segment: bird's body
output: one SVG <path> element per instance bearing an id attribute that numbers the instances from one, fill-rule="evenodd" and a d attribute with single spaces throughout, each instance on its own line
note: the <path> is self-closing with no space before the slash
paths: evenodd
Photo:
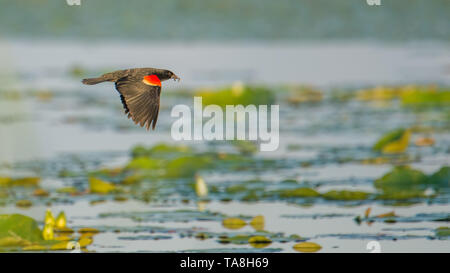
<path id="1" fill-rule="evenodd" d="M 125 112 L 134 122 L 142 127 L 145 126 L 148 130 L 151 124 L 153 130 L 154 129 L 157 121 L 159 110 L 161 87 L 161 82 L 169 79 L 180 80 L 174 73 L 168 70 L 152 68 L 134 68 L 132 69 L 120 70 L 104 74 L 102 76 L 95 78 L 83 79 L 82 82 L 88 85 L 92 85 L 104 82 L 114 82 L 117 90 L 120 94 L 120 96 Z"/>

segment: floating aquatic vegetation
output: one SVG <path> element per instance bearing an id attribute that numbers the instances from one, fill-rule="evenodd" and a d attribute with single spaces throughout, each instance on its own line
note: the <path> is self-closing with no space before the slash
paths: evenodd
<path id="1" fill-rule="evenodd" d="M 7 177 L 0 177 L 0 186 L 8 186 L 11 180 L 11 178 Z"/>
<path id="2" fill-rule="evenodd" d="M 250 190 L 246 195 L 241 198 L 242 201 L 247 202 L 252 202 L 260 200 L 260 194 L 261 190 L 253 189 L 254 190 Z"/>
<path id="3" fill-rule="evenodd" d="M 336 190 L 332 190 L 322 194 L 322 198 L 333 200 L 342 200 L 346 201 L 357 200 L 365 200 L 369 198 L 370 194 L 366 192 L 360 191 Z"/>
<path id="4" fill-rule="evenodd" d="M 425 191 L 415 190 L 393 190 L 391 191 L 384 192 L 380 194 L 378 194 L 375 198 L 378 200 L 406 200 L 420 198 L 424 198 L 429 197 L 423 192 Z"/>
<path id="5" fill-rule="evenodd" d="M 18 214 L 6 215 L 0 215 L 0 248 L 6 248 L 21 249 L 25 251 L 61 250 L 66 250 L 70 249 L 69 245 L 75 243 L 76 239 L 58 232 L 54 227 L 54 222 L 48 221 L 49 215 L 47 211 L 46 222 L 42 231 L 39 228 L 36 221 L 30 217 Z M 85 247 L 93 241 L 88 242 L 81 237 L 78 241 L 81 247 Z"/>
<path id="6" fill-rule="evenodd" d="M 172 236 L 162 235 L 139 235 L 137 236 L 119 236 L 118 239 L 121 240 L 139 241 L 142 240 L 166 240 L 174 238 Z"/>
<path id="7" fill-rule="evenodd" d="M 353 219 L 359 224 L 362 222 L 369 222 L 367 223 L 376 222 L 397 222 L 406 223 L 429 222 L 446 222 L 450 221 L 450 213 L 419 213 L 413 216 L 404 216 L 398 215 L 393 211 L 388 212 L 373 216 L 363 217 L 358 215 Z"/>
<path id="8" fill-rule="evenodd" d="M 256 231 L 260 231 L 264 230 L 265 225 L 265 221 L 264 216 L 260 215 L 256 215 L 250 222 L 250 226 L 252 226 Z"/>
<path id="9" fill-rule="evenodd" d="M 308 214 L 290 215 L 292 214 L 286 215 L 281 215 L 281 217 L 286 218 L 302 219 L 305 218 L 316 219 L 320 219 L 335 218 L 350 217 L 354 215 L 352 214 L 348 214 L 334 213 L 330 213 L 322 214 L 319 213 L 315 214 Z"/>
<path id="10" fill-rule="evenodd" d="M 258 148 L 255 142 L 243 140 L 234 140 L 236 141 L 231 141 L 232 144 L 241 154 L 246 155 L 251 155 L 255 154 L 258 150 Z"/>
<path id="11" fill-rule="evenodd" d="M 272 240 L 264 236 L 253 236 L 248 239 L 248 243 L 253 247 L 256 248 L 264 248 L 268 246 L 272 243 Z"/>
<path id="12" fill-rule="evenodd" d="M 383 86 L 377 86 L 377 87 L 369 89 L 365 89 L 357 91 L 356 94 L 356 99 L 359 100 L 366 101 L 383 100 L 381 101 L 387 100 L 391 100 L 397 98 L 401 95 L 403 89 L 399 88 Z"/>
<path id="13" fill-rule="evenodd" d="M 430 106 L 434 107 L 439 106 L 446 106 L 450 105 L 450 93 L 448 89 L 443 89 L 439 90 L 435 88 L 430 88 L 426 89 L 418 88 L 419 89 L 409 90 L 402 93 L 401 97 L 401 101 L 404 106 Z"/>
<path id="14" fill-rule="evenodd" d="M 360 90 L 356 92 L 356 99 L 363 101 L 385 101 L 399 99 L 404 106 L 420 105 L 421 106 L 438 106 L 449 105 L 450 101 L 450 92 L 445 88 L 439 88 L 433 85 L 429 86 L 424 86 L 407 85 L 403 86 L 398 86 L 394 87 L 386 86 L 378 86 L 374 88 Z"/>
<path id="15" fill-rule="evenodd" d="M 413 191 L 424 190 L 427 184 L 428 180 L 427 176 L 425 174 L 418 170 L 413 169 L 408 166 L 395 166 L 391 171 L 380 178 L 374 181 L 374 185 L 377 189 L 381 189 L 385 193 L 395 193 L 399 191 Z"/>
<path id="16" fill-rule="evenodd" d="M 301 197 L 316 197 L 320 196 L 320 192 L 319 194 L 316 190 L 309 188 L 301 187 L 303 188 L 290 189 L 282 190 L 280 193 L 280 197 L 284 198 Z"/>
<path id="17" fill-rule="evenodd" d="M 417 139 L 416 140 L 414 143 L 416 146 L 423 147 L 432 146 L 436 143 L 435 142 L 434 138 L 428 137 L 421 137 Z"/>
<path id="18" fill-rule="evenodd" d="M 7 177 L 0 177 L 0 187 L 34 187 L 39 185 L 40 179 L 39 177 L 27 177 L 19 178 L 15 179 Z"/>
<path id="19" fill-rule="evenodd" d="M 213 163 L 212 158 L 204 156 L 205 157 L 191 156 L 183 156 L 185 157 L 180 157 L 170 161 L 166 166 L 166 172 L 164 176 L 168 178 L 189 177 L 193 177 L 199 170 L 206 169 L 213 167 Z"/>
<path id="20" fill-rule="evenodd" d="M 293 247 L 294 250 L 301 252 L 315 252 L 319 251 L 322 247 L 319 244 L 311 242 L 300 242 L 302 243 L 295 244 Z"/>
<path id="21" fill-rule="evenodd" d="M 322 101 L 324 96 L 322 92 L 322 91 L 310 86 L 296 86 L 290 88 L 289 94 L 287 98 L 287 102 L 290 104 L 294 105 L 298 105 L 304 103 L 316 103 Z"/>
<path id="22" fill-rule="evenodd" d="M 135 169 L 139 170 L 140 169 L 149 170 L 161 168 L 163 165 L 163 161 L 159 159 L 155 159 L 147 157 L 142 156 L 140 157 L 136 157 L 131 160 L 126 166 L 125 168 L 128 169 Z"/>
<path id="23" fill-rule="evenodd" d="M 57 189 L 56 190 L 57 193 L 70 194 L 74 194 L 78 193 L 78 192 L 77 188 L 73 187 L 65 187 Z"/>
<path id="24" fill-rule="evenodd" d="M 374 216 L 377 218 L 385 218 L 392 217 L 396 217 L 396 215 L 394 211 L 390 211 L 392 212 L 389 212 L 381 214 Z"/>
<path id="25" fill-rule="evenodd" d="M 38 226 L 36 221 L 30 217 L 18 214 L 13 214 L 11 215 L 0 215 L 0 247 L 17 246 L 25 246 L 30 245 L 34 243 L 41 243 L 44 239 Z"/>
<path id="26" fill-rule="evenodd" d="M 180 251 L 182 253 L 203 253 L 207 252 L 212 253 L 273 253 L 280 252 L 283 250 L 280 248 L 211 248 L 209 249 L 191 249 Z"/>
<path id="27" fill-rule="evenodd" d="M 268 89 L 264 87 L 247 86 L 241 83 L 235 83 L 230 87 L 217 90 L 200 90 L 195 93 L 196 96 L 201 96 L 203 105 L 207 105 L 214 104 L 223 107 L 227 105 L 242 105 L 246 106 L 251 104 L 256 105 L 269 105 L 274 104 L 275 100 L 274 94 Z"/>
<path id="28" fill-rule="evenodd" d="M 49 196 L 49 192 L 43 189 L 37 188 L 39 189 L 37 189 L 33 191 L 33 195 L 39 197 L 45 197 Z"/>
<path id="29" fill-rule="evenodd" d="M 94 176 L 101 176 L 113 179 L 119 179 L 122 184 L 129 185 L 135 184 L 146 179 L 152 181 L 163 179 L 192 179 L 197 172 L 217 168 L 230 169 L 241 168 L 239 169 L 256 167 L 273 164 L 274 160 L 252 160 L 250 156 L 245 155 L 208 152 L 197 153 L 190 148 L 182 146 L 171 146 L 164 144 L 159 144 L 151 148 L 147 148 L 140 146 L 134 148 L 132 153 L 133 157 L 124 168 L 118 170 L 113 177 L 108 175 L 108 171 L 98 171 L 90 173 Z"/>
<path id="30" fill-rule="evenodd" d="M 438 188 L 449 188 L 450 186 L 450 168 L 449 166 L 445 166 L 443 167 L 435 173 L 430 176 L 428 182 L 429 184 Z"/>
<path id="31" fill-rule="evenodd" d="M 190 154 L 194 151 L 189 146 L 177 145 L 178 146 L 172 145 L 168 145 L 164 143 L 160 143 L 148 148 L 141 145 L 137 145 L 132 149 L 131 154 L 133 158 L 140 157 L 162 157 L 167 158 L 174 157 L 182 155 Z"/>
<path id="32" fill-rule="evenodd" d="M 21 200 L 19 200 L 16 202 L 16 206 L 20 208 L 28 208 L 32 206 L 33 205 L 32 201 L 25 199 Z"/>
<path id="33" fill-rule="evenodd" d="M 91 228 L 86 227 L 78 229 L 78 233 L 82 235 L 83 236 L 88 237 L 92 237 L 94 235 L 98 234 L 100 231 L 98 229 L 94 228 Z"/>
<path id="34" fill-rule="evenodd" d="M 239 218 L 225 218 L 227 219 L 223 219 L 222 224 L 226 228 L 235 230 L 236 229 L 240 229 L 244 227 L 247 223 L 243 220 Z"/>
<path id="35" fill-rule="evenodd" d="M 230 244 L 245 245 L 249 244 L 256 248 L 265 248 L 273 242 L 288 242 L 301 240 L 294 236 L 285 237 L 283 234 L 279 233 L 260 232 L 254 233 L 245 233 L 243 232 L 241 233 L 217 234 L 211 233 L 211 237 L 217 237 L 217 242 L 224 244 Z"/>
<path id="36" fill-rule="evenodd" d="M 450 227 L 440 227 L 435 230 L 435 233 L 437 237 L 443 239 L 441 238 L 446 238 L 450 236 Z"/>
<path id="37" fill-rule="evenodd" d="M 234 185 L 227 187 L 225 191 L 230 194 L 234 194 L 238 193 L 245 192 L 249 189 L 248 188 L 246 185 L 238 184 L 236 185 Z"/>
<path id="38" fill-rule="evenodd" d="M 144 222 L 178 222 L 201 221 L 220 221 L 226 216 L 221 214 L 213 212 L 207 211 L 185 210 L 177 210 L 173 211 L 155 211 L 133 212 L 127 212 L 105 213 L 99 214 L 99 217 L 104 218 L 116 217 L 133 219 L 133 221 Z"/>
<path id="39" fill-rule="evenodd" d="M 110 193 L 116 190 L 116 186 L 113 184 L 99 179 L 94 177 L 90 177 L 89 180 L 89 188 L 91 193 L 106 194 Z"/>
<path id="40" fill-rule="evenodd" d="M 373 147 L 373 150 L 376 151 L 388 154 L 396 153 L 400 153 L 404 152 L 408 148 L 411 131 L 408 129 L 397 129 L 387 133 L 380 139 L 377 142 Z"/>

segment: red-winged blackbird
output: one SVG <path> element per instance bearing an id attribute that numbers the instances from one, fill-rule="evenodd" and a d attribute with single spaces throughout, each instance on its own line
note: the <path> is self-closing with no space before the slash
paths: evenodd
<path id="1" fill-rule="evenodd" d="M 179 80 L 181 79 L 172 72 L 168 70 L 152 68 L 134 68 L 132 69 L 120 70 L 104 74 L 97 78 L 82 79 L 82 83 L 88 85 L 93 85 L 107 81 L 116 83 L 114 84 L 119 93 L 125 112 L 134 122 L 142 127 L 146 125 L 147 131 L 152 123 L 152 129 L 154 129 L 157 121 L 159 111 L 161 87 L 161 82 L 170 79 Z"/>

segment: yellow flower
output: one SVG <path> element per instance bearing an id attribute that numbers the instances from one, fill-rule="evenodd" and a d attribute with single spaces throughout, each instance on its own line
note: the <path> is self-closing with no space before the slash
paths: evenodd
<path id="1" fill-rule="evenodd" d="M 66 220 L 65 214 L 64 212 L 60 212 L 56 219 L 56 228 L 61 229 L 65 228 L 66 226 L 67 221 Z"/>
<path id="2" fill-rule="evenodd" d="M 53 240 L 54 238 L 54 234 L 53 225 L 49 224 L 46 224 L 44 228 L 42 233 L 43 235 L 44 240 Z"/>
<path id="3" fill-rule="evenodd" d="M 45 225 L 51 225 L 53 227 L 55 224 L 55 219 L 50 209 L 47 209 L 45 219 Z"/>

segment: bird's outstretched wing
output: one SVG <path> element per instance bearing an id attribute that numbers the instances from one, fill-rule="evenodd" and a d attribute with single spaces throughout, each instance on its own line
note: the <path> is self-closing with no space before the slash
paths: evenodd
<path id="1" fill-rule="evenodd" d="M 125 110 L 125 114 L 128 114 L 128 118 L 131 118 L 134 122 L 142 127 L 145 126 L 148 131 L 150 124 L 154 130 L 157 121 L 159 110 L 161 87 L 154 85 L 148 85 L 141 81 L 144 79 L 133 77 L 125 77 L 118 80 L 115 85 L 121 96 L 121 100 Z"/>

